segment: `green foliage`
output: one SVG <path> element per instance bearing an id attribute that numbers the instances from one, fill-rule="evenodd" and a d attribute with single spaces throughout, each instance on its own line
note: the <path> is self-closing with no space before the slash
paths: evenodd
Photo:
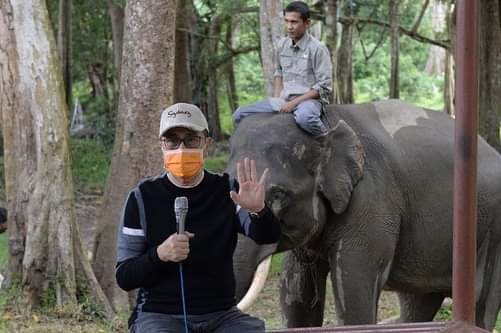
<path id="1" fill-rule="evenodd" d="M 75 188 L 80 191 L 92 191 L 96 190 L 101 191 L 104 187 L 106 181 L 111 160 L 111 151 L 104 146 L 99 140 L 87 139 L 82 139 L 72 138 L 70 143 L 71 145 L 71 150 L 73 174 L 73 179 L 75 184 Z"/>
<path id="2" fill-rule="evenodd" d="M 0 315 L 9 308 L 14 304 L 16 299 L 22 294 L 20 289 L 18 285 L 16 284 L 15 284 L 7 288 L 4 288 L 0 289 Z M 2 320 L 0 320 L 0 331 L 1 333 L 2 324 Z"/>
<path id="3" fill-rule="evenodd" d="M 434 321 L 452 321 L 453 319 L 453 313 L 451 304 L 446 306 L 442 306 L 439 310 L 435 316 Z M 496 321 L 495 328 L 498 332 L 499 331 L 501 330 L 501 313 L 499 313 Z"/>
<path id="4" fill-rule="evenodd" d="M 225 153 L 222 154 L 213 156 L 205 159 L 205 168 L 210 171 L 219 173 L 224 171 L 225 168 L 229 157 L 229 155 Z"/>
<path id="5" fill-rule="evenodd" d="M 377 26 L 365 26 L 360 35 L 355 35 L 353 53 L 353 77 L 355 99 L 357 103 L 378 100 L 387 99 L 389 95 L 390 63 L 390 43 L 387 30 Z M 428 75 L 424 71 L 430 50 L 430 45 L 417 42 L 405 35 L 401 35 L 400 42 L 400 99 L 426 107 L 436 109 L 443 109 L 443 75 L 435 76 Z M 411 28 L 422 4 L 417 2 L 405 2 L 405 6 L 401 6 L 400 26 Z M 419 33 L 432 37 L 430 13 L 429 9 L 420 26 Z M 377 5 L 379 9 L 376 16 L 378 20 L 388 22 L 387 13 L 387 6 Z M 374 6 L 362 6 L 358 16 L 367 17 Z M 366 58 L 375 50 L 373 56 L 368 59 Z M 383 42 L 378 46 L 380 40 L 383 35 Z"/>
<path id="6" fill-rule="evenodd" d="M 73 89 L 74 97 L 78 99 L 82 106 L 85 120 L 85 124 L 86 126 L 95 130 L 95 137 L 101 141 L 108 149 L 111 149 L 114 141 L 115 129 L 115 115 L 111 101 L 107 96 L 113 92 L 111 90 L 107 95 L 95 96 L 93 98 L 91 88 L 87 81 L 75 82 Z"/>
<path id="7" fill-rule="evenodd" d="M 445 306 L 442 306 L 439 310 L 435 316 L 434 321 L 450 321 L 453 319 L 452 314 L 452 307 L 449 305 Z"/>

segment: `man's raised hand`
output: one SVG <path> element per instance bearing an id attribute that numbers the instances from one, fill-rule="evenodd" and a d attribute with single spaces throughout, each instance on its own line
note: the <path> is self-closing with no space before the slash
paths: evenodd
<path id="1" fill-rule="evenodd" d="M 265 206 L 264 200 L 265 196 L 264 183 L 268 173 L 268 169 L 265 169 L 258 181 L 255 161 L 245 157 L 242 161 L 237 162 L 237 180 L 239 184 L 239 189 L 238 193 L 234 191 L 230 191 L 230 195 L 235 204 L 239 205 L 250 212 L 256 213 L 262 210 Z"/>

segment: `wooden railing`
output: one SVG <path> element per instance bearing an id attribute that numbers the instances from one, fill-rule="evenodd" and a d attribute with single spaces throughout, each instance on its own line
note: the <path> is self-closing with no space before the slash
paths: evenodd
<path id="1" fill-rule="evenodd" d="M 298 333 L 302 332 L 315 333 L 339 333 L 343 332 L 368 333 L 395 333 L 399 332 L 414 333 L 429 333 L 433 332 L 450 333 L 469 333 L 484 332 L 488 333 L 488 331 L 467 324 L 463 322 L 429 322 L 425 323 L 390 324 L 372 325 L 350 326 L 327 327 L 305 328 L 296 328 L 273 330 L 267 331 L 270 333 Z"/>

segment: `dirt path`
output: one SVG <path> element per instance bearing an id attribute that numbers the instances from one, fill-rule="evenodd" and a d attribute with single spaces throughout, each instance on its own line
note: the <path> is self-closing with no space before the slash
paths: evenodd
<path id="1" fill-rule="evenodd" d="M 279 292 L 279 273 L 275 273 L 268 278 L 264 289 L 253 306 L 249 310 L 248 312 L 265 320 L 267 329 L 276 329 L 284 327 L 280 313 Z M 383 292 L 379 302 L 378 322 L 398 315 L 398 300 L 395 293 L 387 292 Z M 336 321 L 334 307 L 334 301 L 330 282 L 330 278 L 328 278 L 324 321 L 323 325 L 335 325 Z"/>

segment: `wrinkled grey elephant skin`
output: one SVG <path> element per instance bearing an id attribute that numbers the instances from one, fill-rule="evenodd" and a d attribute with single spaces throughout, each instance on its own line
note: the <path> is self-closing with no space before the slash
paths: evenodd
<path id="1" fill-rule="evenodd" d="M 245 156 L 256 159 L 259 173 L 266 167 L 271 171 L 266 187 L 266 200 L 281 222 L 282 234 L 277 251 L 293 250 L 286 253 L 281 283 L 281 304 L 287 327 L 322 326 L 327 273 L 331 276 L 339 325 L 376 323 L 378 298 L 383 288 L 398 292 L 401 311 L 400 322 L 431 321 L 445 297 L 451 295 L 452 265 L 452 221 L 454 121 L 446 114 L 423 109 L 398 101 L 391 100 L 360 105 L 329 106 L 327 112 L 330 132 L 321 138 L 313 138 L 297 128 L 291 114 L 264 114 L 248 117 L 242 121 L 232 137 L 229 171 L 234 173 L 236 161 Z M 501 292 L 501 156 L 479 137 L 478 152 L 478 246 L 476 291 L 477 295 L 476 325 L 492 330 L 500 306 Z M 249 284 L 249 274 L 267 253 L 248 241 L 239 243 L 235 258 L 235 268 L 239 293 Z"/>

